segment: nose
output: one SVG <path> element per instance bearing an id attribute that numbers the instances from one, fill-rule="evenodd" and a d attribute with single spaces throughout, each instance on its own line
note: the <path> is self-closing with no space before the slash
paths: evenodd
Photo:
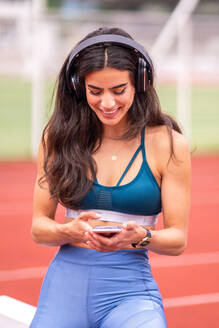
<path id="1" fill-rule="evenodd" d="M 100 103 L 101 109 L 109 109 L 107 110 L 114 108 L 116 103 L 114 98 L 113 95 L 111 95 L 107 93 L 103 95 L 101 99 L 101 105 Z"/>

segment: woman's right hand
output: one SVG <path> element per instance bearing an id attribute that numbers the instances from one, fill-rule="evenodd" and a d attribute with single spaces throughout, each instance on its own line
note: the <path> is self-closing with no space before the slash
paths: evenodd
<path id="1" fill-rule="evenodd" d="M 87 239 L 85 238 L 85 234 L 90 231 L 91 233 L 92 229 L 92 225 L 89 222 L 89 220 L 98 220 L 100 217 L 100 215 L 92 211 L 89 211 L 85 212 L 81 212 L 79 216 L 69 222 L 64 224 L 64 228 L 65 232 L 67 235 L 69 240 L 74 241 L 86 243 Z"/>

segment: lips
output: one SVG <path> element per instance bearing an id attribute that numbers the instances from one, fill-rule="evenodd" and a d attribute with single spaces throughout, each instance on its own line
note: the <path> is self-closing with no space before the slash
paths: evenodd
<path id="1" fill-rule="evenodd" d="M 117 108 L 111 111 L 106 111 L 100 110 L 102 115 L 106 118 L 114 118 L 116 116 L 120 109 L 120 107 Z"/>

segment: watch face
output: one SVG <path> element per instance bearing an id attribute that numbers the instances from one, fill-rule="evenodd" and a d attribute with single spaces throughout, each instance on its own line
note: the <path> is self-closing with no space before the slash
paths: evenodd
<path id="1" fill-rule="evenodd" d="M 147 234 L 142 240 L 137 243 L 132 243 L 132 245 L 134 248 L 139 247 L 143 247 L 149 244 L 152 238 L 150 230 L 149 230 L 145 228 L 144 229 L 146 230 Z"/>
<path id="2" fill-rule="evenodd" d="M 149 244 L 150 242 L 147 240 L 143 242 L 139 245 L 142 247 L 143 247 Z"/>
<path id="3" fill-rule="evenodd" d="M 145 237 L 139 245 L 140 247 L 147 246 L 145 245 L 149 244 L 149 242 L 148 237 Z"/>

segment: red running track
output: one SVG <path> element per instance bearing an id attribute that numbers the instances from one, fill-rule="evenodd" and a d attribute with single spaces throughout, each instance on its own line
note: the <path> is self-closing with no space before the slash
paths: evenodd
<path id="1" fill-rule="evenodd" d="M 157 281 L 164 299 L 165 310 L 168 324 L 168 328 L 194 328 L 219 327 L 219 245 L 218 241 L 219 227 L 219 156 L 192 158 L 192 204 L 189 229 L 188 247 L 184 254 L 178 257 L 167 257 L 151 253 L 151 263 L 154 276 Z M 39 246 L 32 241 L 30 234 L 32 206 L 32 198 L 36 169 L 35 163 L 29 162 L 15 162 L 13 163 L 0 163 L 0 217 L 1 227 L 0 250 L 0 295 L 7 295 L 33 305 L 37 304 L 40 288 L 45 270 L 56 251 L 56 247 Z M 61 221 L 65 211 L 60 207 L 58 211 L 57 219 Z"/>

